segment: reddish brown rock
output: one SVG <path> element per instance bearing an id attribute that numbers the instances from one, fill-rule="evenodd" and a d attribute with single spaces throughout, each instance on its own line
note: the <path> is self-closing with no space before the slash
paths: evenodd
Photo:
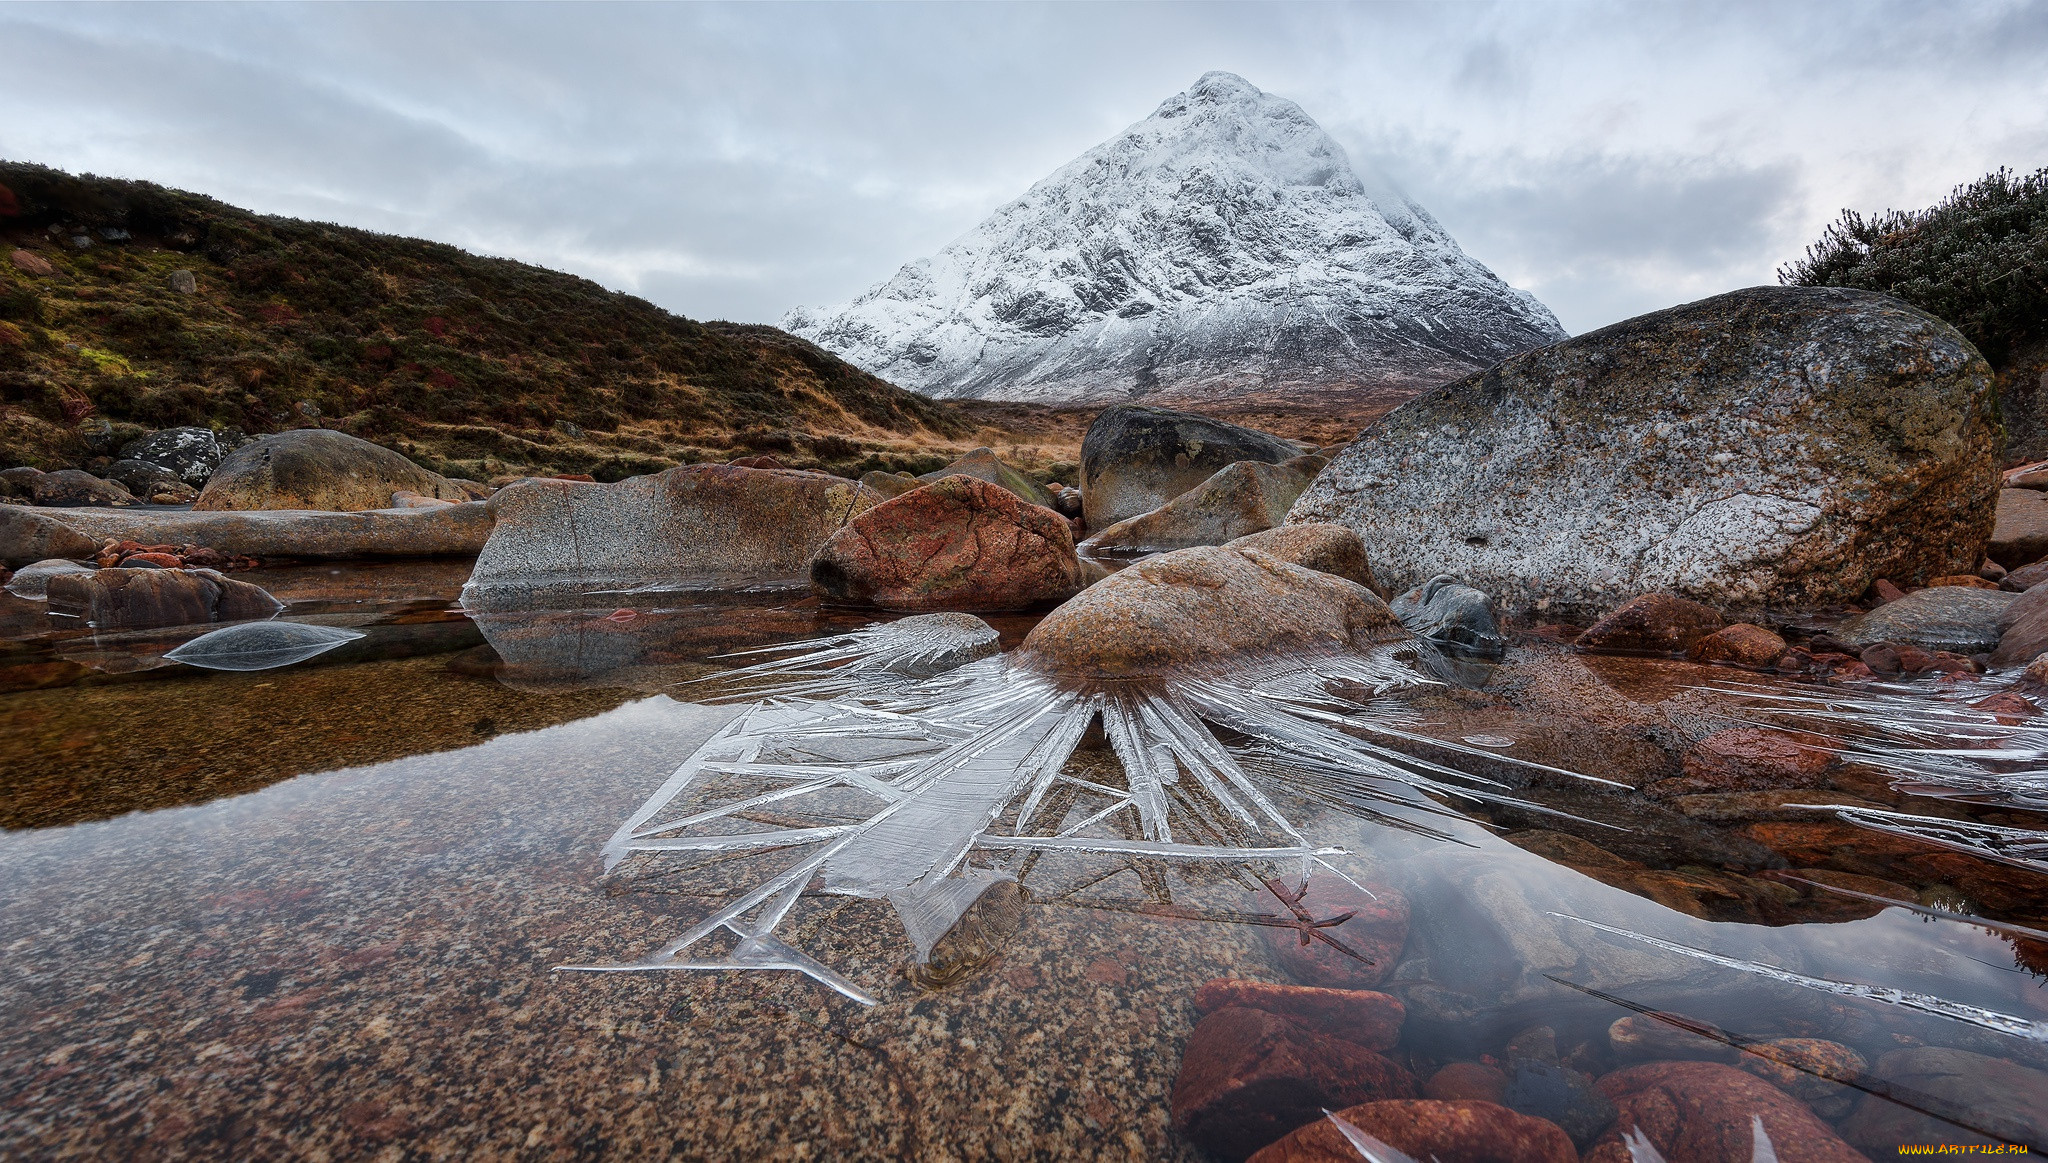
<path id="1" fill-rule="evenodd" d="M 89 573 L 52 576 L 47 593 L 51 610 L 75 614 L 98 629 L 185 625 L 269 618 L 284 606 L 259 587 L 206 570 L 112 568 Z"/>
<path id="2" fill-rule="evenodd" d="M 1048 671 L 1098 678 L 1167 674 L 1182 668 L 1319 651 L 1359 650 L 1413 641 L 1381 599 L 1357 583 L 1286 562 L 1257 550 L 1201 546 L 1150 557 L 1095 584 L 1048 615 L 1027 636 L 1018 654 Z"/>
<path id="3" fill-rule="evenodd" d="M 1671 652 L 1687 650 L 1702 638 L 1723 628 L 1724 620 L 1718 612 L 1709 607 L 1667 594 L 1646 594 L 1634 599 L 1604 616 L 1579 637 L 1576 644 L 1587 649 Z"/>
<path id="4" fill-rule="evenodd" d="M 1309 1029 L 1377 1051 L 1389 1050 L 1397 1043 L 1405 1013 L 1404 1003 L 1387 994 L 1363 990 L 1340 990 L 1232 979 L 1215 979 L 1199 987 L 1194 998 L 1197 1012 L 1204 1015 L 1231 1006 L 1254 1009 L 1294 1019 Z"/>
<path id="5" fill-rule="evenodd" d="M 147 551 L 130 554 L 117 562 L 119 568 L 138 568 L 177 569 L 182 567 L 184 563 L 179 557 L 167 552 Z"/>
<path id="6" fill-rule="evenodd" d="M 903 610 L 993 611 L 1018 609 L 1071 596 L 1084 584 L 1068 522 L 1050 509 L 1027 503 L 1008 490 L 968 475 L 950 476 L 887 501 L 858 516 L 827 539 L 810 566 L 813 589 L 832 600 Z"/>
<path id="7" fill-rule="evenodd" d="M 1922 1113 L 1870 1094 L 1862 1098 L 1842 1127 L 1844 1137 L 1875 1157 L 1895 1157 L 1900 1144 L 1981 1144 L 1998 1142 L 2048 1145 L 2048 1074 L 2007 1060 L 1956 1049 L 1925 1047 L 1890 1052 L 1879 1059 L 1873 1075 L 1911 1095 L 1915 1105 L 1934 1113 Z M 1976 1134 L 1935 1115 L 1946 1116 L 1982 1132 Z"/>
<path id="8" fill-rule="evenodd" d="M 1823 1117 L 1838 1118 L 1849 1111 L 1858 1092 L 1843 1084 L 1859 1079 L 1869 1065 L 1862 1056 L 1849 1047 L 1836 1042 L 1809 1038 L 1781 1038 L 1748 1045 L 1736 1065 L 1805 1103 Z"/>
<path id="9" fill-rule="evenodd" d="M 1426 1098 L 1442 1101 L 1480 1101 L 1498 1104 L 1503 1100 L 1508 1084 L 1507 1075 L 1498 1067 L 1478 1062 L 1455 1062 L 1442 1067 L 1424 1084 L 1423 1093 Z"/>
<path id="10" fill-rule="evenodd" d="M 1624 1069 L 1600 1078 L 1597 1088 L 1616 1104 L 1619 1114 L 1609 1131 L 1583 1156 L 1587 1163 L 1630 1163 L 1631 1157 L 1621 1135 L 1638 1127 L 1669 1163 L 1725 1163 L 1752 1158 L 1752 1117 L 1760 1117 L 1781 1163 L 1867 1163 L 1798 1099 L 1733 1066 L 1703 1062 L 1658 1062 Z"/>
<path id="11" fill-rule="evenodd" d="M 1986 555 L 2009 570 L 2032 564 L 2048 555 L 2048 494 L 2031 489 L 2004 488 L 1998 491 L 1995 522 Z"/>
<path id="12" fill-rule="evenodd" d="M 1950 575 L 1930 579 L 1926 588 L 1934 588 L 1948 586 L 1959 586 L 1995 590 L 2001 589 L 1997 581 L 1974 575 Z"/>
<path id="13" fill-rule="evenodd" d="M 1333 876 L 1314 877 L 1303 897 L 1284 903 L 1269 891 L 1261 893 L 1260 906 L 1269 910 L 1279 907 L 1304 924 L 1302 928 L 1264 927 L 1260 930 L 1278 966 L 1302 984 L 1337 989 L 1366 989 L 1386 981 L 1406 944 L 1410 911 L 1404 894 L 1390 887 L 1374 885 L 1370 896 Z M 1334 925 L 1308 926 L 1342 917 L 1349 917 Z"/>
<path id="14" fill-rule="evenodd" d="M 1283 561 L 1351 580 L 1379 594 L 1379 588 L 1373 576 L 1364 545 L 1355 532 L 1345 526 L 1332 523 L 1304 523 L 1285 525 L 1239 537 L 1227 544 L 1229 548 L 1259 550 Z"/>
<path id="15" fill-rule="evenodd" d="M 1348 1123 L 1415 1159 L 1451 1163 L 1576 1163 L 1578 1155 L 1565 1131 L 1546 1120 L 1522 1115 L 1489 1101 L 1394 1100 L 1369 1103 L 1335 1112 Z M 1328 1118 L 1296 1130 L 1253 1156 L 1253 1163 L 1357 1163 L 1361 1155 Z"/>
<path id="16" fill-rule="evenodd" d="M 11 252 L 11 261 L 16 268 L 31 275 L 46 276 L 53 273 L 52 264 L 38 254 L 25 249 L 17 248 Z"/>
<path id="17" fill-rule="evenodd" d="M 2022 567 L 2010 571 L 2001 582 L 2001 588 L 2011 592 L 2022 592 L 2048 581 L 2048 561 Z"/>
<path id="18" fill-rule="evenodd" d="M 1880 578 L 1873 582 L 1871 588 L 1871 594 L 1879 604 L 1886 604 L 1901 600 L 1907 595 L 1902 590 L 1887 579 Z"/>
<path id="19" fill-rule="evenodd" d="M 1753 790 L 1819 786 L 1824 772 L 1834 763 L 1836 756 L 1819 737 L 1761 728 L 1733 728 L 1715 732 L 1696 742 L 1683 759 L 1684 781 L 1690 785 L 1685 794 L 1696 794 L 1703 791 Z"/>
<path id="20" fill-rule="evenodd" d="M 1411 1098 L 1416 1094 L 1413 1078 L 1400 1066 L 1351 1042 L 1311 1032 L 1293 1020 L 1257 1010 L 1229 1006 L 1203 1018 L 1190 1035 L 1170 1099 L 1175 1127 L 1199 1147 L 1223 1160 L 1240 1160 L 1291 1130 L 1323 1117 L 1321 1112 L 1384 1099 Z"/>
<path id="21" fill-rule="evenodd" d="M 1737 623 L 1723 628 L 1698 640 L 1687 653 L 1692 661 L 1710 663 L 1720 662 L 1759 668 L 1771 666 L 1785 653 L 1787 645 L 1783 638 L 1763 627 L 1745 623 Z"/>

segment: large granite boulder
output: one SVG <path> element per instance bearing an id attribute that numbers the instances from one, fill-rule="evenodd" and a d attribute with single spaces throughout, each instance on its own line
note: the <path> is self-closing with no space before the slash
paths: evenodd
<path id="1" fill-rule="evenodd" d="M 198 624 L 270 618 L 285 606 L 259 586 L 228 578 L 212 570 L 107 568 L 87 573 L 56 574 L 47 579 L 46 598 L 52 611 L 76 615 L 97 630 Z"/>
<path id="2" fill-rule="evenodd" d="M 205 512 L 165 510 L 79 508 L 33 511 L 16 506 L 0 506 L 0 562 L 32 561 L 50 557 L 91 557 L 107 541 L 196 547 L 234 556 L 301 558 L 327 560 L 361 558 L 474 556 L 483 548 L 492 526 L 490 510 L 485 502 L 471 502 L 426 509 L 395 509 L 360 512 L 299 511 Z"/>
<path id="3" fill-rule="evenodd" d="M 1068 522 L 1050 509 L 1023 501 L 1010 490 L 972 476 L 948 476 L 866 510 L 830 535 L 809 567 L 813 590 L 834 601 L 912 611 L 1010 611 L 1069 597 L 1083 586 L 1082 574 Z"/>
<path id="4" fill-rule="evenodd" d="M 1152 557 L 1097 582 L 1046 616 L 1026 637 L 1019 654 L 1047 671 L 1095 678 L 1157 675 L 1231 660 L 1357 649 L 1414 641 L 1375 593 L 1352 581 L 1281 560 L 1262 551 L 1199 546 Z"/>
<path id="5" fill-rule="evenodd" d="M 1291 506 L 1313 478 L 1313 472 L 1287 464 L 1240 461 L 1226 466 L 1208 479 L 1152 511 L 1119 522 L 1089 536 L 1084 548 L 1108 552 L 1159 552 L 1201 545 L 1220 545 L 1243 536 L 1273 528 L 1283 523 Z"/>
<path id="6" fill-rule="evenodd" d="M 528 478 L 502 488 L 486 504 L 496 520 L 464 592 L 466 603 L 528 602 L 550 589 L 570 594 L 589 590 L 674 587 L 719 588 L 805 584 L 813 557 L 834 532 L 884 499 L 856 481 L 813 472 L 753 469 L 728 465 L 693 465 L 607 484 Z"/>
<path id="7" fill-rule="evenodd" d="M 233 439 L 225 448 L 219 436 L 212 429 L 203 427 L 181 427 L 156 431 L 128 442 L 120 450 L 121 458 L 154 464 L 194 488 L 204 486 L 231 447 L 240 447 Z"/>
<path id="8" fill-rule="evenodd" d="M 226 456 L 215 469 L 193 507 L 198 511 L 317 510 L 348 512 L 386 509 L 393 505 L 393 494 L 400 491 L 456 502 L 472 499 L 464 488 L 411 462 L 396 452 L 343 433 L 320 429 L 300 429 L 263 437 Z"/>
<path id="9" fill-rule="evenodd" d="M 1274 436 L 1199 415 L 1140 405 L 1120 405 L 1106 409 L 1092 422 L 1082 444 L 1080 484 L 1087 527 L 1098 530 L 1153 510 L 1202 483 L 1229 464 L 1243 460 L 1277 464 L 1302 454 L 1298 446 Z"/>
<path id="10" fill-rule="evenodd" d="M 999 458 L 991 448 L 983 447 L 969 452 L 943 468 L 920 476 L 920 482 L 929 483 L 951 476 L 971 477 L 1000 487 L 1031 504 L 1052 508 L 1055 502 L 1048 490 L 1031 478 Z"/>
<path id="11" fill-rule="evenodd" d="M 1584 617 L 1648 591 L 1664 591 L 1725 608 L 1819 605 L 1852 601 L 1880 577 L 1905 585 L 1976 570 L 1992 527 L 1999 439 L 1989 368 L 1974 348 L 1946 323 L 1884 295 L 1838 288 L 1766 287 L 1739 291 L 1641 317 L 1518 356 L 1411 401 L 1366 430 L 1302 495 L 1289 520 L 1344 522 L 1361 533 L 1383 582 L 1401 590 L 1441 571 L 1461 576 L 1515 612 L 1546 606 L 1551 616 Z"/>

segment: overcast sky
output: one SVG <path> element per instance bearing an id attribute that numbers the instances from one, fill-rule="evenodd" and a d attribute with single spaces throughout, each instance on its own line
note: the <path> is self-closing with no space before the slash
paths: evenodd
<path id="1" fill-rule="evenodd" d="M 0 157 L 162 182 L 259 210 L 411 234 L 576 272 L 694 317 L 772 322 L 792 305 L 839 303 L 952 239 L 1059 165 L 1137 120 L 1209 69 L 1226 69 L 1302 105 L 1367 168 L 1377 168 L 1432 211 L 1469 253 L 1548 303 L 1572 332 L 1735 287 L 1767 282 L 1842 208 L 1919 207 L 2000 164 L 2028 172 L 2048 162 L 2048 3 L 1799 4 L 1767 4 L 860 5 L 0 5 Z"/>

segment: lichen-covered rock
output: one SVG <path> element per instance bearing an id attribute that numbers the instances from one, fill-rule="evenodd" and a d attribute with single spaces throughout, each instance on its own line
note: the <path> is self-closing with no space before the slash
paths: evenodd
<path id="1" fill-rule="evenodd" d="M 1852 601 L 1880 576 L 1905 584 L 1976 569 L 1992 526 L 1998 440 L 1990 368 L 1953 327 L 1885 295 L 1837 288 L 1759 287 L 1647 315 L 1507 360 L 1404 405 L 1361 434 L 1297 501 L 1291 520 L 1344 522 L 1361 533 L 1385 582 L 1403 589 L 1436 572 L 1455 572 L 1517 612 L 1547 600 L 1551 612 L 1581 617 L 1648 590 L 1666 591 L 1725 608 L 1794 607 Z"/>
<path id="2" fill-rule="evenodd" d="M 0 497 L 11 497 L 32 500 L 34 496 L 34 482 L 43 475 L 43 471 L 29 466 L 17 466 L 0 470 Z"/>
<path id="3" fill-rule="evenodd" d="M 44 473 L 33 480 L 33 501 L 40 506 L 128 507 L 137 503 L 137 498 L 119 483 L 105 480 L 75 468 Z"/>
<path id="4" fill-rule="evenodd" d="M 1105 409 L 1093 422 L 1083 440 L 1080 479 L 1087 527 L 1096 531 L 1153 510 L 1198 485 L 1229 464 L 1244 460 L 1278 465 L 1301 454 L 1300 447 L 1274 436 L 1199 415 L 1140 405 L 1121 405 Z"/>
<path id="5" fill-rule="evenodd" d="M 1578 1155 L 1565 1131 L 1546 1120 L 1522 1115 L 1490 1101 L 1390 1100 L 1359 1105 L 1334 1113 L 1356 1128 L 1417 1160 L 1435 1159 L 1440 1163 L 1577 1163 Z M 1252 1156 L 1251 1163 L 1356 1163 L 1362 1157 L 1333 1122 L 1326 1118 L 1296 1130 Z"/>
<path id="6" fill-rule="evenodd" d="M 1627 1068 L 1601 1077 L 1597 1086 L 1620 1110 L 1609 1132 L 1583 1156 L 1587 1163 L 1631 1163 L 1631 1156 L 1621 1134 L 1639 1128 L 1669 1163 L 1724 1163 L 1752 1158 L 1752 1119 L 1760 1117 L 1781 1163 L 1867 1163 L 1863 1158 L 1801 1102 L 1773 1086 L 1733 1066 L 1707 1062 L 1658 1062 Z"/>
<path id="7" fill-rule="evenodd" d="M 834 532 L 884 499 L 855 481 L 809 472 L 696 464 L 606 485 L 531 478 L 505 486 L 485 503 L 496 520 L 465 590 L 465 601 L 524 603 L 557 586 L 576 593 L 595 581 L 611 587 L 655 586 L 710 587 L 806 583 L 812 558 Z"/>
<path id="8" fill-rule="evenodd" d="M 459 503 L 471 498 L 460 486 L 415 464 L 396 452 L 343 433 L 320 429 L 301 429 L 263 437 L 227 455 L 213 471 L 193 507 L 198 511 L 315 510 L 347 512 L 386 509 L 399 490 Z"/>
<path id="9" fill-rule="evenodd" d="M 1192 1142 L 1219 1159 L 1238 1161 L 1290 1131 L 1322 1117 L 1322 1112 L 1377 1100 L 1411 1098 L 1416 1094 L 1414 1079 L 1405 1069 L 1371 1051 L 1347 1041 L 1314 1033 L 1288 1018 L 1258 1010 L 1228 1006 L 1204 1017 L 1190 1034 L 1170 1099 L 1174 1123 Z"/>
<path id="10" fill-rule="evenodd" d="M 1094 584 L 1046 616 L 1023 641 L 1019 656 L 1047 671 L 1091 677 L 1140 677 L 1213 662 L 1323 651 L 1361 650 L 1382 645 L 1414 641 L 1375 594 L 1354 582 L 1283 561 L 1256 550 L 1198 546 L 1149 558 Z"/>
<path id="11" fill-rule="evenodd" d="M 204 486 L 227 452 L 218 436 L 212 429 L 203 427 L 179 427 L 153 432 L 124 444 L 121 450 L 121 458 L 154 464 L 194 488 Z"/>
<path id="12" fill-rule="evenodd" d="M 197 624 L 270 618 L 285 606 L 259 586 L 226 577 L 212 570 L 146 569 L 108 568 L 85 574 L 57 574 L 48 579 L 46 594 L 51 610 L 74 614 L 96 629 L 119 629 Z"/>
<path id="13" fill-rule="evenodd" d="M 966 476 L 998 486 L 1029 503 L 1050 508 L 1054 506 L 1054 499 L 1045 488 L 1019 470 L 1000 459 L 992 449 L 983 447 L 971 451 L 943 468 L 920 476 L 919 483 L 930 483 L 952 476 Z"/>
<path id="14" fill-rule="evenodd" d="M 1229 548 L 1258 550 L 1284 561 L 1347 579 L 1379 594 L 1379 589 L 1363 544 L 1354 532 L 1344 526 L 1326 523 L 1303 523 L 1283 526 L 1239 537 L 1225 544 Z"/>
<path id="15" fill-rule="evenodd" d="M 1048 508 L 1026 502 L 1007 489 L 969 475 L 945 477 L 867 510 L 830 535 L 809 566 L 813 590 L 832 600 L 899 610 L 997 611 L 1019 609 L 1072 596 L 1084 583 L 1068 521 Z"/>
<path id="16" fill-rule="evenodd" d="M 1961 587 L 1939 587 L 1920 590 L 1844 621 L 1830 632 L 1831 637 L 1858 650 L 1877 643 L 1908 644 L 1929 651 L 1949 651 L 1968 656 L 1996 649 L 2002 633 L 2001 620 L 2008 606 L 2022 599 L 2008 592 Z"/>
<path id="17" fill-rule="evenodd" d="M 1449 575 L 1438 575 L 1392 600 L 1389 608 L 1409 631 L 1456 655 L 1496 660 L 1505 654 L 1506 644 L 1491 597 Z"/>
<path id="18" fill-rule="evenodd" d="M 1154 510 L 1116 523 L 1089 536 L 1086 549 L 1112 552 L 1157 552 L 1202 545 L 1217 545 L 1280 525 L 1313 475 L 1291 467 L 1244 460 L 1226 466 L 1206 480 Z"/>
<path id="19" fill-rule="evenodd" d="M 1687 650 L 1701 639 L 1724 628 L 1724 620 L 1719 612 L 1709 607 L 1664 593 L 1653 593 L 1639 596 L 1603 616 L 1578 637 L 1575 644 L 1586 649 L 1674 652 Z"/>
<path id="20" fill-rule="evenodd" d="M 1233 979 L 1215 979 L 1199 987 L 1194 998 L 1196 1012 L 1203 1015 L 1232 1006 L 1258 1010 L 1291 1018 L 1317 1033 L 1342 1039 L 1375 1051 L 1389 1050 L 1398 1042 L 1406 1008 L 1396 997 L 1369 990 L 1334 989 Z"/>

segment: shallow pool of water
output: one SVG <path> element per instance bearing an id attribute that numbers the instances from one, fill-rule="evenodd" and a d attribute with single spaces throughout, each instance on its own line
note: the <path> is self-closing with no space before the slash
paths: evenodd
<path id="1" fill-rule="evenodd" d="M 786 594 L 607 597 L 602 608 L 466 615 L 457 608 L 460 569 L 430 565 L 278 571 L 256 579 L 292 604 L 284 617 L 362 630 L 365 638 L 294 667 L 237 675 L 161 663 L 161 654 L 200 629 L 107 636 L 55 624 L 30 602 L 0 608 L 13 690 L 0 696 L 0 901 L 7 972 L 0 980 L 0 1149 L 13 1156 L 392 1157 L 1203 1158 L 1170 1110 L 1202 985 L 1220 977 L 1290 983 L 1283 909 L 1259 869 L 1221 870 L 1099 855 L 1031 864 L 1016 917 L 941 974 L 922 964 L 887 901 L 809 895 L 781 935 L 870 994 L 867 1006 L 792 972 L 564 973 L 557 966 L 629 960 L 663 944 L 751 883 L 745 861 L 685 869 L 634 860 L 607 877 L 600 852 L 621 822 L 741 708 L 697 702 L 733 651 L 845 632 L 876 620 Z M 2047 951 L 2009 926 L 2048 927 L 2047 880 L 2035 869 L 1840 822 L 1830 812 L 1594 785 L 1485 758 L 1488 753 L 1645 786 L 1687 775 L 1662 734 L 1736 707 L 1705 684 L 1785 689 L 1780 679 L 1661 660 L 1587 658 L 1526 641 L 1475 690 L 1448 688 L 1412 698 L 1415 754 L 1499 776 L 1517 803 L 1461 804 L 1435 839 L 1364 817 L 1330 786 L 1277 787 L 1274 801 L 1345 875 L 1406 905 L 1406 930 L 1373 972 L 1407 1012 L 1389 1059 L 1421 1086 L 1455 1063 L 1477 1063 L 1525 1085 L 1563 1071 L 1596 1078 L 1646 1060 L 1742 1060 L 1766 1039 L 1816 1038 L 1850 1050 L 1863 1068 L 1784 1084 L 1829 1129 L 1867 1137 L 1878 1124 L 2013 1142 L 2036 1133 L 2043 1112 L 2007 1109 L 2048 1076 L 2048 1044 L 1969 1016 L 2048 1021 Z M 2007 826 L 2043 826 L 2028 810 L 1899 794 L 1879 770 L 1836 761 L 1802 795 Z M 1652 1011 L 1677 1014 L 1721 1033 L 1652 1052 L 1617 1040 L 1615 1022 Z M 1088 780 L 1119 780 L 1111 754 L 1088 739 L 1072 762 Z M 1942 1000 L 1943 1014 L 1824 986 L 1881 987 Z M 1927 1051 L 1966 1075 L 1960 1087 L 1927 1074 Z M 2006 932 L 1934 916 L 1929 909 L 2005 922 Z M 1012 647 L 1033 619 L 993 619 Z M 1921 906 L 1883 905 L 1826 886 Z"/>

